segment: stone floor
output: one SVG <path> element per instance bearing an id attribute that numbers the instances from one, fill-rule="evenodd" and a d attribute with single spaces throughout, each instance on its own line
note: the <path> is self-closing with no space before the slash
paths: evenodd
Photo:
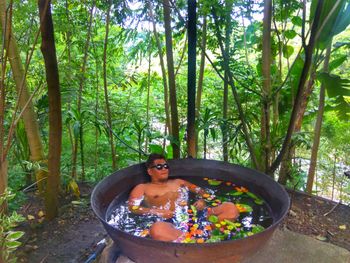
<path id="1" fill-rule="evenodd" d="M 350 251 L 340 247 L 324 242 L 315 239 L 311 237 L 292 232 L 288 230 L 277 230 L 267 245 L 250 259 L 243 262 L 244 263 L 278 263 L 282 262 L 287 263 L 350 263 Z M 135 263 L 119 253 L 117 248 L 113 243 L 104 250 L 98 263 Z M 164 263 L 158 259 L 153 263 Z M 202 262 L 205 263 L 211 263 L 209 262 Z"/>

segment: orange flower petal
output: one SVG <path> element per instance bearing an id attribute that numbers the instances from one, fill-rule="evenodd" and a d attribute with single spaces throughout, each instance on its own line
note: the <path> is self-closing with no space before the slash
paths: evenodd
<path id="1" fill-rule="evenodd" d="M 205 226 L 205 229 L 210 231 L 211 229 L 212 231 L 212 227 L 210 225 L 206 225 L 208 226 Z"/>

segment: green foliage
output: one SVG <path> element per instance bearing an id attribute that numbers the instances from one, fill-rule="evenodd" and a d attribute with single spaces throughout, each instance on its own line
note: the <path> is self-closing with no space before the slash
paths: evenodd
<path id="1" fill-rule="evenodd" d="M 299 16 L 293 16 L 291 20 L 294 25 L 301 27 L 302 25 L 302 18 Z"/>
<path id="2" fill-rule="evenodd" d="M 323 49 L 327 48 L 332 38 L 338 34 L 345 30 L 350 23 L 350 3 L 346 0 L 332 1 L 334 0 L 325 0 L 323 6 L 320 19 L 321 23 L 320 32 L 319 38 L 317 40 L 317 44 L 319 48 Z M 311 22 L 315 15 L 316 7 L 319 0 L 313 0 L 311 5 L 310 20 Z"/>
<path id="3" fill-rule="evenodd" d="M 172 159 L 173 155 L 172 146 L 167 144 L 166 149 L 163 149 L 163 147 L 157 144 L 150 144 L 149 147 L 149 153 L 154 153 L 163 154 L 166 158 L 167 159 Z"/>
<path id="4" fill-rule="evenodd" d="M 285 37 L 289 39 L 292 39 L 296 37 L 297 36 L 297 32 L 296 34 L 295 30 L 286 30 L 284 33 Z"/>
<path id="5" fill-rule="evenodd" d="M 177 141 L 165 131 L 164 90 L 159 61 L 159 53 L 148 17 L 148 6 L 146 2 L 114 1 L 112 6 L 106 60 L 107 93 L 111 110 L 112 130 L 118 136 L 114 138 L 118 169 L 139 162 L 140 154 L 134 150 L 165 153 L 167 158 L 173 158 L 171 143 L 181 144 L 182 156 L 186 156 L 187 76 L 187 53 L 181 58 L 186 42 L 186 31 L 184 21 L 187 6 L 186 1 L 178 1 L 172 11 L 174 65 L 177 70 L 176 83 L 181 138 Z M 110 143 L 106 123 L 106 111 L 102 63 L 106 20 L 107 2 L 96 1 L 82 97 L 81 110 L 77 111 L 77 97 L 81 75 L 81 66 L 85 49 L 89 11 L 92 6 L 91 0 L 84 4 L 77 0 L 53 2 L 56 47 L 58 56 L 64 125 L 63 132 L 61 170 L 61 183 L 66 187 L 71 180 L 73 142 L 80 137 L 80 127 L 84 128 L 83 138 L 86 179 L 95 183 L 112 172 Z M 262 94 L 261 49 L 263 26 L 262 21 L 262 2 L 252 1 L 205 1 L 198 3 L 198 43 L 202 36 L 202 18 L 207 15 L 207 54 L 220 74 L 224 75 L 222 54 L 219 49 L 212 14 L 213 6 L 218 15 L 220 33 L 224 42 L 232 42 L 229 51 L 229 67 L 234 77 L 234 82 L 247 122 L 257 156 L 261 156 L 261 116 Z M 333 37 L 334 43 L 329 66 L 331 74 L 317 72 L 317 80 L 307 108 L 301 132 L 294 135 L 293 140 L 297 153 L 301 152 L 308 156 L 311 141 L 310 132 L 313 128 L 318 101 L 319 83 L 326 85 L 328 114 L 333 116 L 325 118 L 323 125 L 321 160 L 329 150 L 325 145 L 331 145 L 344 155 L 349 155 L 342 146 L 347 144 L 346 129 L 337 122 L 349 122 L 349 64 L 348 60 L 349 40 L 349 1 L 341 0 L 339 6 L 332 11 L 335 1 L 327 0 L 321 15 L 320 32 L 313 62 L 319 72 L 324 58 L 324 49 Z M 301 45 L 302 1 L 293 0 L 273 1 L 273 17 L 271 43 L 271 59 L 272 97 L 270 101 L 271 109 L 276 111 L 276 116 L 271 116 L 271 148 L 276 154 L 283 143 L 305 58 L 303 49 L 297 56 Z M 196 124 L 198 135 L 198 158 L 207 153 L 208 158 L 221 159 L 223 132 L 228 134 L 229 161 L 247 166 L 252 165 L 242 130 L 242 124 L 238 117 L 237 107 L 229 87 L 228 116 L 224 120 L 222 113 L 223 81 L 206 59 L 201 107 Z M 15 189 L 24 189 L 26 175 L 32 176 L 37 164 L 31 161 L 27 139 L 23 123 L 19 121 L 9 159 L 9 184 Z M 17 40 L 23 62 L 31 49 L 38 26 L 37 5 L 33 2 L 15 0 L 14 5 L 13 32 Z M 46 155 L 48 143 L 48 99 L 46 85 L 33 99 Z M 37 44 L 27 76 L 27 80 L 30 92 L 40 85 L 45 78 L 41 53 Z M 6 102 L 5 125 L 7 130 L 16 102 L 16 96 L 10 70 L 6 82 L 9 97 Z M 152 2 L 156 25 L 161 44 L 161 53 L 165 59 L 165 43 L 161 2 Z M 306 31 L 311 27 L 316 1 L 311 2 L 310 18 L 305 21 Z M 148 80 L 150 80 L 149 120 L 146 119 Z M 77 167 L 78 175 L 83 170 L 79 157 Z M 151 75 L 147 76 L 149 62 L 151 66 Z M 336 129 L 342 129 L 341 135 Z"/>
<path id="6" fill-rule="evenodd" d="M 347 55 L 341 55 L 341 56 L 333 60 L 329 63 L 329 70 L 330 72 L 334 70 L 343 64 L 347 59 Z"/>
<path id="7" fill-rule="evenodd" d="M 326 73 L 320 73 L 318 78 L 326 88 L 328 96 L 335 99 L 333 104 L 331 107 L 337 111 L 339 117 L 345 120 L 348 120 L 350 112 L 350 104 L 348 99 L 347 99 L 350 95 L 350 80 L 341 78 L 340 76 Z"/>
<path id="8" fill-rule="evenodd" d="M 291 188 L 295 190 L 299 190 L 304 191 L 306 187 L 306 184 L 307 176 L 306 172 L 300 169 L 298 165 L 292 165 L 290 174 L 287 183 L 287 187 Z"/>
<path id="9" fill-rule="evenodd" d="M 342 79 L 340 76 L 328 74 L 326 73 L 320 73 L 319 76 L 320 81 L 325 85 L 327 91 L 328 97 L 332 98 L 340 96 L 350 96 L 350 85 L 350 80 L 346 79 Z"/>
<path id="10" fill-rule="evenodd" d="M 12 262 L 16 262 L 16 257 L 14 256 L 14 252 L 22 243 L 18 241 L 25 233 L 21 231 L 15 231 L 13 230 L 17 225 L 20 222 L 24 221 L 24 218 L 15 212 L 10 215 L 0 213 L 0 261 L 5 262 L 11 263 Z M 8 190 L 4 190 L 6 191 L 0 196 L 0 207 L 5 204 L 9 201 L 13 199 L 15 195 Z"/>
<path id="11" fill-rule="evenodd" d="M 285 45 L 284 47 L 283 45 L 283 56 L 288 59 L 289 58 L 293 55 L 294 51 L 294 48 L 293 47 L 289 45 Z"/>

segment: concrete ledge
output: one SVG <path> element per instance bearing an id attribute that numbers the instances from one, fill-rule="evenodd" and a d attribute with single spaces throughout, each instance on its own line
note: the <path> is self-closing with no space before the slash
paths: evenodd
<path id="1" fill-rule="evenodd" d="M 350 251 L 326 242 L 319 241 L 311 237 L 292 232 L 288 230 L 276 230 L 273 236 L 265 248 L 264 248 L 256 254 L 250 259 L 243 262 L 246 263 L 278 263 L 282 262 L 291 263 L 331 263 L 335 262 L 340 263 L 350 263 Z M 106 260 L 98 261 L 101 263 L 135 263 L 121 254 L 115 262 L 115 257 L 110 254 L 119 253 L 117 246 L 112 244 L 103 251 Z M 167 263 L 165 262 L 158 261 L 154 263 Z M 211 263 L 209 262 L 202 262 L 205 263 Z"/>
<path id="2" fill-rule="evenodd" d="M 331 263 L 335 262 L 340 263 L 350 263 L 350 252 L 347 250 L 329 243 L 320 241 L 308 236 L 299 234 L 288 230 L 277 230 L 265 248 L 258 252 L 254 257 L 244 263 L 277 263 L 281 262 L 294 263 Z"/>

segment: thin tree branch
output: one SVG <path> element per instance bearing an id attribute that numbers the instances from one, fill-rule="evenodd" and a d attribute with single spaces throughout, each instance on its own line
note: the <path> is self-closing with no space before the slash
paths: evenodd
<path id="1" fill-rule="evenodd" d="M 206 51 L 205 54 L 205 55 L 211 65 L 220 78 L 225 82 L 227 82 L 227 81 L 224 77 L 220 72 L 219 70 L 215 65 L 207 53 Z M 256 91 L 244 85 L 241 81 L 234 78 L 243 88 L 251 92 L 260 97 L 261 97 L 261 94 L 260 94 Z M 199 46 L 202 50 L 202 47 L 200 43 L 198 43 Z M 228 84 L 230 84 L 229 81 Z"/>
<path id="2" fill-rule="evenodd" d="M 183 60 L 185 53 L 187 45 L 186 45 L 188 40 L 188 36 L 187 29 L 185 35 L 185 40 L 182 53 L 179 63 L 175 72 L 175 77 L 176 77 L 183 61 Z"/>
<path id="3" fill-rule="evenodd" d="M 30 62 L 32 58 L 38 39 L 39 35 L 41 31 L 42 24 L 40 22 L 39 28 L 35 37 L 34 41 L 33 46 L 29 55 L 28 60 L 25 66 L 24 74 L 21 83 L 20 88 L 18 93 L 18 97 L 12 117 L 11 125 L 9 130 L 8 137 L 7 145 L 6 146 L 6 153 L 5 155 L 5 151 L 3 154 L 3 158 L 5 158 L 5 157 L 11 145 L 11 141 L 9 139 L 12 138 L 15 126 L 16 114 L 19 107 L 19 103 L 22 92 L 23 92 L 25 80 L 28 72 Z M 45 13 L 46 13 L 48 6 L 48 4 L 49 0 L 46 0 L 44 8 Z M 10 42 L 11 40 L 11 34 L 8 41 Z"/>
<path id="4" fill-rule="evenodd" d="M 181 21 L 185 23 L 185 27 L 187 28 L 188 27 L 187 22 L 183 17 L 173 1 L 171 0 L 169 0 L 170 4 L 169 7 L 174 9 L 178 15 Z"/>
<path id="5" fill-rule="evenodd" d="M 222 38 L 220 34 L 220 30 L 218 22 L 218 19 L 215 10 L 214 6 L 212 9 L 212 14 L 215 22 L 216 32 L 216 33 L 223 58 L 227 73 L 228 73 L 229 83 L 231 87 L 238 111 L 241 123 L 242 123 L 242 127 L 247 146 L 250 153 L 253 164 L 255 168 L 259 169 L 259 164 L 255 155 L 253 143 L 250 136 L 241 103 L 240 99 L 235 86 L 234 87 L 234 83 L 232 73 L 229 69 L 229 60 L 225 51 L 223 44 Z"/>
<path id="6" fill-rule="evenodd" d="M 107 122 L 104 122 L 106 126 L 119 141 L 128 148 L 136 152 L 145 156 L 147 156 L 147 155 L 144 151 L 140 150 L 142 149 L 138 150 L 134 148 L 128 144 L 122 139 L 119 136 L 119 135 L 114 132 L 109 126 Z"/>
<path id="7" fill-rule="evenodd" d="M 284 80 L 278 88 L 272 93 L 272 97 L 273 97 L 282 89 L 289 77 L 291 73 L 291 70 L 289 70 L 288 71 L 287 75 Z M 301 52 L 302 48 L 300 48 L 298 53 L 290 68 L 290 69 L 292 69 L 298 58 Z"/>
<path id="8" fill-rule="evenodd" d="M 305 30 L 306 14 L 306 0 L 303 0 L 303 4 L 302 21 L 302 31 L 301 35 L 302 41 L 302 47 L 303 47 L 305 51 L 306 49 L 306 42 L 305 38 L 306 38 L 305 34 Z"/>
<path id="9" fill-rule="evenodd" d="M 16 119 L 11 123 L 10 130 L 8 136 L 8 142 L 6 146 L 5 150 L 3 153 L 4 156 L 6 156 L 11 146 L 11 143 L 14 132 L 14 129 L 17 125 L 20 119 L 26 110 L 32 99 L 37 92 L 38 91 L 43 87 L 43 86 L 41 82 L 35 90 L 34 90 L 24 106 L 23 107 L 21 111 L 18 115 Z"/>
<path id="10" fill-rule="evenodd" d="M 314 20 L 312 24 L 310 39 L 305 51 L 305 61 L 304 65 L 299 81 L 299 83 L 294 105 L 292 111 L 288 128 L 281 150 L 276 159 L 270 167 L 269 172 L 271 174 L 277 169 L 285 155 L 287 150 L 290 146 L 291 138 L 295 128 L 296 123 L 297 115 L 301 107 L 302 99 L 302 95 L 305 90 L 305 84 L 310 68 L 312 60 L 313 51 L 315 44 L 315 38 L 317 31 L 324 0 L 319 0 L 316 8 Z"/>

